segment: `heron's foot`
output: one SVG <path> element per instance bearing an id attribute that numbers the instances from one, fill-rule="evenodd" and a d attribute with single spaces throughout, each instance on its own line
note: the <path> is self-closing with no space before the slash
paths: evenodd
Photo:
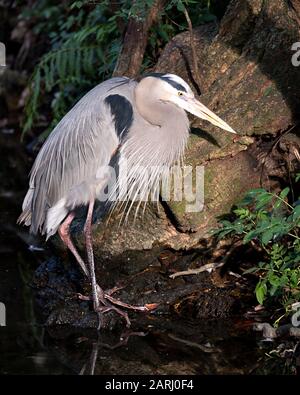
<path id="1" fill-rule="evenodd" d="M 129 328 L 131 324 L 129 317 L 127 312 L 122 309 L 123 308 L 139 312 L 149 312 L 157 308 L 158 304 L 155 303 L 151 304 L 146 304 L 142 306 L 132 305 L 114 298 L 112 294 L 125 287 L 121 286 L 117 286 L 111 289 L 105 291 L 97 284 L 97 298 L 96 302 L 91 296 L 86 296 L 81 294 L 77 294 L 78 298 L 82 300 L 93 300 L 94 310 L 98 315 L 99 324 L 98 329 L 102 328 L 102 315 L 110 311 L 114 311 L 118 314 L 123 317 L 126 322 L 126 326 Z"/>
<path id="2" fill-rule="evenodd" d="M 113 297 L 111 296 L 116 292 L 124 288 L 124 286 L 115 286 L 114 288 L 107 290 L 103 291 L 101 287 L 98 284 L 97 286 L 98 300 L 105 306 L 106 306 L 108 302 L 110 306 L 114 306 L 114 305 L 122 307 L 131 310 L 142 312 L 149 312 L 157 308 L 158 304 L 155 303 L 151 304 L 146 304 L 142 306 L 138 306 L 129 304 Z"/>
<path id="3" fill-rule="evenodd" d="M 127 312 L 120 308 L 124 308 L 136 311 L 143 312 L 149 312 L 155 309 L 159 304 L 147 304 L 143 306 L 138 306 L 129 304 L 121 301 L 112 297 L 110 292 L 103 292 L 99 286 L 100 290 L 99 299 L 102 305 L 97 310 L 97 312 L 104 313 L 111 311 L 114 311 L 122 317 L 123 317 L 126 323 L 126 327 L 130 329 L 131 323 Z M 116 289 L 113 291 L 115 292 L 118 290 Z"/>
<path id="4" fill-rule="evenodd" d="M 101 292 L 99 292 L 98 299 L 97 301 L 93 303 L 94 311 L 97 313 L 98 317 L 98 325 L 97 329 L 100 330 L 103 325 L 103 314 L 104 314 L 110 311 L 114 311 L 125 319 L 126 323 L 126 327 L 130 327 L 131 323 L 127 312 L 123 311 L 119 308 L 110 303 L 109 301 L 105 299 L 105 293 Z M 79 293 L 78 292 L 77 297 L 81 300 L 89 301 L 94 299 L 90 296 L 83 295 Z"/>
<path id="5" fill-rule="evenodd" d="M 101 306 L 97 309 L 97 313 L 103 314 L 108 312 L 110 311 L 114 311 L 121 316 L 125 320 L 127 329 L 128 328 L 130 328 L 131 324 L 131 322 L 129 318 L 128 313 L 120 309 L 115 306 L 111 305 L 107 305 L 105 306 Z M 101 318 L 101 322 L 102 322 L 102 316 Z M 101 323 L 100 324 L 101 327 Z"/>
<path id="6" fill-rule="evenodd" d="M 99 295 L 103 302 L 104 300 L 103 295 L 107 295 L 111 296 L 112 295 L 116 292 L 124 288 L 124 286 L 116 286 L 110 289 L 103 291 L 99 285 L 97 283 L 97 291 Z M 80 293 L 76 293 L 76 297 L 77 295 L 78 299 L 88 301 L 92 300 L 92 297 L 90 296 L 84 295 Z"/>

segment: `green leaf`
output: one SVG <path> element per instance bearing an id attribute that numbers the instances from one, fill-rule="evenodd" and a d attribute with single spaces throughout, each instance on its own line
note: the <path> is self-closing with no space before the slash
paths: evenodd
<path id="1" fill-rule="evenodd" d="M 261 238 L 262 243 L 264 244 L 268 244 L 273 237 L 274 234 L 272 230 L 270 229 L 262 233 Z"/>
<path id="2" fill-rule="evenodd" d="M 253 196 L 246 195 L 239 204 L 240 208 L 242 206 L 246 206 L 250 205 L 253 201 L 254 197 L 253 199 Z"/>
<path id="3" fill-rule="evenodd" d="M 273 195 L 271 193 L 267 192 L 263 193 L 258 196 L 257 197 L 257 203 L 255 207 L 257 211 L 258 210 L 259 210 L 266 206 L 273 198 Z"/>
<path id="4" fill-rule="evenodd" d="M 233 229 L 225 229 L 227 230 L 220 231 L 218 234 L 218 238 L 219 240 L 222 239 L 227 235 L 233 232 Z"/>
<path id="5" fill-rule="evenodd" d="M 268 96 L 272 91 L 273 87 L 271 86 L 270 86 L 264 91 L 263 96 Z"/>
<path id="6" fill-rule="evenodd" d="M 265 283 L 265 282 L 260 281 L 256 286 L 255 292 L 257 300 L 258 300 L 259 304 L 261 304 L 262 305 L 265 299 L 267 292 L 267 287 Z"/>
<path id="7" fill-rule="evenodd" d="M 182 2 L 182 1 L 179 0 L 177 3 L 177 10 L 181 12 L 184 12 L 184 8 L 185 8 Z"/>
<path id="8" fill-rule="evenodd" d="M 294 208 L 293 212 L 292 217 L 295 222 L 299 217 L 300 219 L 300 205 L 298 205 Z"/>
<path id="9" fill-rule="evenodd" d="M 279 287 L 278 285 L 273 285 L 270 290 L 269 292 L 270 296 L 274 296 Z"/>
<path id="10" fill-rule="evenodd" d="M 38 102 L 38 98 L 40 93 L 40 89 L 41 77 L 40 71 L 38 68 L 36 75 L 35 73 L 34 84 L 32 98 L 32 102 L 35 107 L 36 108 L 37 108 Z"/>
<path id="11" fill-rule="evenodd" d="M 279 278 L 272 272 L 273 273 L 269 274 L 268 280 L 272 286 L 277 287 L 280 285 L 280 278 Z"/>
<path id="12" fill-rule="evenodd" d="M 165 25 L 162 25 L 161 28 L 158 28 L 158 33 L 162 39 L 166 42 L 168 42 L 169 38 L 168 34 L 166 30 L 164 28 Z"/>
<path id="13" fill-rule="evenodd" d="M 232 223 L 230 221 L 226 220 L 221 220 L 220 222 L 223 226 L 224 227 L 232 227 Z"/>
<path id="14" fill-rule="evenodd" d="M 281 199 L 285 199 L 289 193 L 290 192 L 290 188 L 288 187 L 287 187 L 283 189 L 279 195 L 279 196 Z"/>
<path id="15" fill-rule="evenodd" d="M 249 209 L 245 208 L 239 208 L 232 211 L 239 217 L 243 219 L 246 218 L 248 218 L 250 216 L 250 212 Z"/>
<path id="16" fill-rule="evenodd" d="M 251 268 L 244 271 L 243 270 L 243 274 L 250 274 L 255 273 L 259 271 L 259 268 L 255 267 L 253 267 Z"/>
<path id="17" fill-rule="evenodd" d="M 276 201 L 273 206 L 273 210 L 277 210 L 282 206 L 283 202 L 283 201 L 277 198 Z"/>
<path id="18" fill-rule="evenodd" d="M 70 7 L 70 9 L 79 8 L 81 8 L 84 4 L 84 2 L 82 1 L 76 1 L 72 3 Z"/>
<path id="19" fill-rule="evenodd" d="M 259 188 L 255 189 L 252 189 L 252 190 L 248 192 L 246 196 L 255 196 L 262 193 L 266 193 L 267 191 L 263 188 Z"/>
<path id="20" fill-rule="evenodd" d="M 257 236 L 257 230 L 253 230 L 249 232 L 245 235 L 245 236 L 243 240 L 243 244 L 247 244 L 249 242 Z"/>
<path id="21" fill-rule="evenodd" d="M 274 195 L 276 196 L 277 200 L 275 203 L 273 208 L 276 209 L 277 209 L 284 203 L 284 199 L 286 198 L 290 191 L 290 189 L 291 188 L 287 187 L 283 189 L 279 195 L 279 196 Z"/>

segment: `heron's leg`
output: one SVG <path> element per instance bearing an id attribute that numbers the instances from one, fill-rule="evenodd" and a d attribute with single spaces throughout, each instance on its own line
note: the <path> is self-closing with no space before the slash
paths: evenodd
<path id="1" fill-rule="evenodd" d="M 97 284 L 96 280 L 95 271 L 94 259 L 92 239 L 92 218 L 95 200 L 93 197 L 89 202 L 87 216 L 84 228 L 85 239 L 87 255 L 89 266 L 90 275 L 90 279 L 92 287 L 92 291 L 94 310 L 97 311 L 99 310 L 99 298 L 102 303 L 104 300 L 104 292 L 101 287 Z"/>
<path id="2" fill-rule="evenodd" d="M 71 239 L 70 234 L 70 226 L 75 216 L 75 212 L 71 212 L 60 226 L 58 230 L 59 235 L 64 244 L 67 246 L 74 256 L 84 273 L 88 278 L 90 277 L 89 272 L 85 263 L 79 254 Z"/>
<path id="3" fill-rule="evenodd" d="M 99 319 L 99 323 L 98 330 L 101 326 L 101 317 L 100 313 L 105 313 L 112 310 L 124 318 L 128 328 L 130 325 L 130 321 L 127 312 L 121 310 L 122 307 L 128 309 L 147 312 L 152 310 L 157 307 L 157 304 L 150 304 L 143 306 L 135 306 L 125 303 L 114 298 L 110 294 L 118 289 L 113 289 L 112 292 L 106 292 L 98 285 L 96 281 L 94 259 L 92 239 L 92 218 L 95 200 L 96 199 L 92 198 L 89 203 L 87 216 L 84 228 L 85 239 L 86 245 L 87 255 L 89 266 L 90 277 L 92 288 L 92 294 L 94 310 L 98 313 Z M 101 307 L 99 302 L 103 305 Z"/>

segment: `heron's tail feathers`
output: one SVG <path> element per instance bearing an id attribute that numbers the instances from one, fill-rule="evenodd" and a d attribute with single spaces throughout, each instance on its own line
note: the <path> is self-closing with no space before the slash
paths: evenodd
<path id="1" fill-rule="evenodd" d="M 30 188 L 25 196 L 22 207 L 23 210 L 17 221 L 18 224 L 23 224 L 26 226 L 30 226 L 30 233 L 35 234 L 39 232 L 42 234 L 46 234 L 47 239 L 55 233 L 61 223 L 68 213 L 66 206 L 66 199 L 62 198 L 56 204 L 51 207 L 46 207 L 44 195 L 44 191 L 40 189 Z"/>
<path id="2" fill-rule="evenodd" d="M 26 226 L 30 226 L 31 224 L 31 211 L 29 210 L 24 210 L 18 218 L 17 220 L 17 224 L 24 224 Z"/>
<path id="3" fill-rule="evenodd" d="M 29 189 L 24 199 L 22 206 L 22 210 L 23 210 L 21 214 L 17 220 L 17 224 L 22 224 L 22 223 L 26 226 L 30 226 L 31 224 L 32 215 L 31 208 L 32 199 L 34 191 L 34 188 L 29 188 Z"/>
<path id="4" fill-rule="evenodd" d="M 48 209 L 46 217 L 46 219 L 43 232 L 46 233 L 46 241 L 51 236 L 56 233 L 57 230 L 61 223 L 67 215 L 68 211 L 65 205 L 66 203 L 66 199 L 62 198 L 52 207 Z"/>

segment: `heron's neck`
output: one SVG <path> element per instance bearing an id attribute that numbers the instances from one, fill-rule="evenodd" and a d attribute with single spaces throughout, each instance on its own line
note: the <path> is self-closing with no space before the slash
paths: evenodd
<path id="1" fill-rule="evenodd" d="M 138 131 L 132 135 L 133 141 L 136 138 L 141 138 L 147 151 L 151 146 L 152 156 L 147 159 L 151 162 L 157 160 L 171 165 L 175 161 L 182 155 L 188 139 L 189 131 L 189 121 L 185 111 L 179 108 L 174 104 L 166 102 L 153 102 L 145 100 L 142 104 L 136 104 L 138 113 L 144 120 L 144 127 L 137 123 Z"/>
<path id="2" fill-rule="evenodd" d="M 135 116 L 125 142 L 121 147 L 120 152 L 121 153 L 119 167 L 126 168 L 126 181 L 123 183 L 118 180 L 118 186 L 122 200 L 127 192 L 127 186 L 129 186 L 129 195 L 131 196 L 137 191 L 147 195 L 149 191 L 159 187 L 159 181 L 161 178 L 171 166 L 182 158 L 189 134 L 189 122 L 186 113 L 174 105 L 166 103 L 149 103 L 140 107 L 135 104 Z"/>
<path id="3" fill-rule="evenodd" d="M 137 109 L 141 116 L 148 122 L 152 125 L 161 127 L 165 127 L 175 118 L 170 116 L 170 113 L 173 113 L 173 115 L 181 116 L 184 114 L 184 110 L 182 110 L 176 106 L 171 103 L 155 100 L 148 97 L 144 97 L 141 101 L 136 94 L 136 103 Z"/>

